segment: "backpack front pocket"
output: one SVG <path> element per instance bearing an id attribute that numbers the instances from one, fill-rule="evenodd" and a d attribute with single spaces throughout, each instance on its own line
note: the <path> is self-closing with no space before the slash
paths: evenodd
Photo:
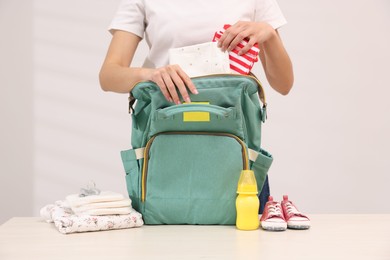
<path id="1" fill-rule="evenodd" d="M 152 117 L 150 125 L 150 137 L 162 132 L 177 131 L 187 131 L 194 132 L 198 131 L 207 132 L 220 132 L 231 133 L 243 139 L 242 115 L 238 112 L 236 107 L 232 106 L 228 107 L 206 104 L 200 104 L 201 102 L 195 104 L 191 103 L 172 106 L 156 110 Z"/>
<path id="2" fill-rule="evenodd" d="M 142 177 L 141 192 L 145 224 L 234 224 L 236 216 L 235 203 L 237 185 L 241 170 L 248 168 L 248 158 L 245 144 L 237 137 L 231 134 L 223 133 L 188 132 L 169 132 L 156 135 L 150 140 L 145 148 L 145 154 Z"/>

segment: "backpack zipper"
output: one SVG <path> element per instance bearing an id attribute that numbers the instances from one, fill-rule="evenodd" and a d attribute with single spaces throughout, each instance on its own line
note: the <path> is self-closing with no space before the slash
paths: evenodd
<path id="1" fill-rule="evenodd" d="M 243 170 L 248 170 L 249 168 L 249 161 L 247 152 L 245 144 L 240 138 L 235 135 L 227 133 L 211 132 L 186 132 L 179 131 L 175 132 L 165 132 L 159 133 L 150 138 L 145 147 L 144 153 L 144 157 L 142 173 L 141 188 L 141 202 L 145 202 L 146 193 L 146 189 L 147 187 L 146 182 L 148 171 L 148 164 L 150 147 L 157 136 L 162 135 L 203 135 L 224 136 L 229 137 L 234 139 L 240 144 L 242 148 L 242 152 Z"/>
<path id="2" fill-rule="evenodd" d="M 265 93 L 261 83 L 257 77 L 252 74 L 248 75 L 238 74 L 231 74 L 225 73 L 227 74 L 211 74 L 194 77 L 193 77 L 190 79 L 203 78 L 219 76 L 231 76 L 251 78 L 252 79 L 257 83 L 259 91 L 258 93 L 261 101 L 262 101 L 263 105 L 263 109 L 266 109 L 267 105 L 266 100 Z M 130 114 L 133 109 L 132 107 L 135 101 L 135 99 L 132 95 L 131 91 L 130 90 L 128 99 L 129 101 L 129 112 Z M 131 88 L 131 90 L 138 84 L 146 81 L 137 81 Z"/>
<path id="3" fill-rule="evenodd" d="M 263 104 L 263 108 L 267 106 L 265 94 L 263 87 L 261 83 L 257 77 L 252 73 L 248 75 L 240 74 L 236 74 L 223 73 L 219 74 L 211 74 L 193 77 L 190 79 L 203 78 L 219 76 L 228 76 L 243 77 L 250 78 L 254 80 L 257 83 L 259 91 L 259 96 Z"/>

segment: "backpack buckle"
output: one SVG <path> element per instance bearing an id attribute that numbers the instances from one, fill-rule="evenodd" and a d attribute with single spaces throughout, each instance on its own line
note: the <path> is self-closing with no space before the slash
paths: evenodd
<path id="1" fill-rule="evenodd" d="M 129 103 L 128 112 L 129 114 L 133 114 L 134 113 L 134 109 L 133 106 L 136 100 L 131 94 L 130 94 L 128 98 Z"/>
<path id="2" fill-rule="evenodd" d="M 267 118 L 267 105 L 266 103 L 264 104 L 263 105 L 261 113 L 261 120 L 264 124 Z"/>

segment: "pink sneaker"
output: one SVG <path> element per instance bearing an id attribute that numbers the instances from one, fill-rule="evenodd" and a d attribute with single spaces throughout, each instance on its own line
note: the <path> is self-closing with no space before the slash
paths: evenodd
<path id="1" fill-rule="evenodd" d="M 279 202 L 273 201 L 273 197 L 269 196 L 268 200 L 265 206 L 264 211 L 260 219 L 262 228 L 265 230 L 279 231 L 283 231 L 287 229 L 287 224 L 285 219 L 283 215 L 281 206 Z"/>
<path id="2" fill-rule="evenodd" d="M 284 216 L 287 222 L 287 227 L 293 229 L 309 229 L 310 227 L 310 221 L 308 217 L 300 212 L 298 210 L 294 204 L 290 201 L 288 200 L 288 196 L 284 194 L 282 203 L 281 204 Z"/>

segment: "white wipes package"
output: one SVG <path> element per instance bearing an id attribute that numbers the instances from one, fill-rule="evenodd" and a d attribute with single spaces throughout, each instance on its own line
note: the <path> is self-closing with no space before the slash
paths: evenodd
<path id="1" fill-rule="evenodd" d="M 231 73 L 230 67 L 229 56 L 228 52 L 222 52 L 220 48 L 217 47 L 217 42 L 208 42 L 206 43 L 199 44 L 178 48 L 173 48 L 169 50 L 169 64 L 176 64 L 180 66 L 186 74 L 190 77 L 194 77 L 214 74 L 218 74 Z"/>

